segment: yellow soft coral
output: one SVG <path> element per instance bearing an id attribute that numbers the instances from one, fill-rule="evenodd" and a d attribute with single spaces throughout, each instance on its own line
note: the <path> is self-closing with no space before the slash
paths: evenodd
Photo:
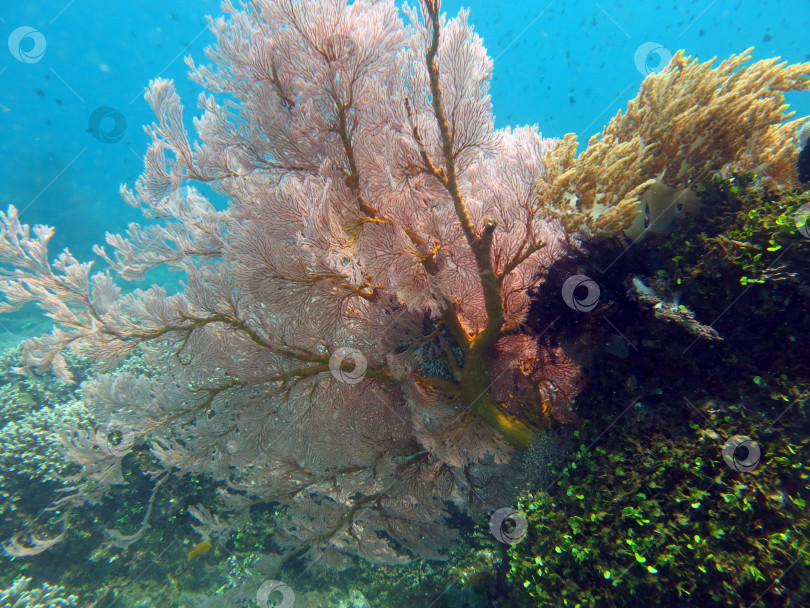
<path id="1" fill-rule="evenodd" d="M 570 133 L 546 157 L 546 179 L 539 184 L 537 191 L 550 216 L 560 219 L 569 232 L 584 229 L 596 233 L 616 233 L 631 226 L 642 210 L 639 200 L 653 183 L 658 182 L 670 188 L 682 190 L 729 164 L 760 172 L 769 180 L 787 186 L 795 183 L 796 130 L 803 119 L 785 123 L 793 115 L 785 102 L 784 92 L 810 89 L 810 63 L 790 64 L 774 58 L 748 64 L 752 48 L 739 55 L 733 55 L 713 68 L 715 59 L 702 63 L 678 51 L 664 70 L 646 77 L 636 98 L 630 101 L 626 112 L 619 111 L 601 133 L 591 137 L 585 150 L 576 157 L 577 137 Z"/>

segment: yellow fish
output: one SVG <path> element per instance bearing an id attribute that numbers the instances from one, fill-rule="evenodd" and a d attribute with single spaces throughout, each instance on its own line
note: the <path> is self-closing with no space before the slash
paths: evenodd
<path id="1" fill-rule="evenodd" d="M 208 541 L 204 541 L 196 544 L 188 553 L 188 558 L 190 559 L 204 554 L 208 552 L 212 547 L 212 543 Z"/>

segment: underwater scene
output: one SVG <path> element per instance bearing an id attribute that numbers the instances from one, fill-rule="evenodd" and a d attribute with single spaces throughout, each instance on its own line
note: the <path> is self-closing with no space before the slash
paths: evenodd
<path id="1" fill-rule="evenodd" d="M 0 379 L 0 608 L 260 608 L 807 607 L 810 599 L 810 3 L 795 1 L 689 0 L 685 2 L 430 0 L 37 0 L 0 6 Z"/>

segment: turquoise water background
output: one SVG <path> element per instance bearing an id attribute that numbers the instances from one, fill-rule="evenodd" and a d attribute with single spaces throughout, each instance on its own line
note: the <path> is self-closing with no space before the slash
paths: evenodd
<path id="1" fill-rule="evenodd" d="M 143 97 L 144 86 L 154 77 L 174 78 L 184 102 L 189 131 L 199 89 L 187 80 L 183 57 L 190 54 L 198 64 L 206 62 L 203 49 L 214 41 L 204 16 L 221 14 L 217 0 L 172 0 L 131 2 L 92 0 L 7 3 L 0 11 L 0 32 L 5 42 L 21 25 L 37 29 L 45 41 L 45 52 L 32 64 L 18 61 L 4 43 L 0 49 L 0 206 L 16 205 L 26 223 L 45 223 L 58 228 L 52 243 L 54 254 L 67 245 L 78 258 L 91 258 L 91 244 L 103 242 L 105 230 L 120 231 L 141 216 L 119 199 L 119 184 L 133 184 L 142 170 L 142 159 L 149 140 L 141 127 L 154 119 Z M 810 4 L 805 0 L 792 0 L 766 5 L 756 0 L 663 2 L 495 2 L 490 0 L 444 1 L 443 10 L 454 15 L 460 7 L 470 6 L 470 18 L 495 62 L 492 96 L 497 127 L 537 123 L 547 137 L 573 132 L 587 140 L 635 95 L 644 75 L 636 66 L 636 50 L 649 42 L 671 52 L 681 48 L 703 60 L 716 56 L 721 59 L 755 45 L 754 60 L 779 55 L 792 62 L 809 60 Z M 126 121 L 123 138 L 103 144 L 87 128 L 94 111 L 104 107 L 116 110 Z M 810 99 L 788 98 L 798 113 L 810 114 Z M 660 54 L 650 54 L 647 69 L 654 69 Z M 112 128 L 112 118 L 101 127 Z"/>

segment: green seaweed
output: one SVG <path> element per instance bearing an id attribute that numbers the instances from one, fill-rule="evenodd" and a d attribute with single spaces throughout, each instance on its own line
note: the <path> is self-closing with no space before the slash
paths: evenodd
<path id="1" fill-rule="evenodd" d="M 807 510 L 809 469 L 802 457 L 810 440 L 806 434 L 808 392 L 783 387 L 769 395 L 767 389 L 751 395 L 749 404 L 732 404 L 700 421 L 693 420 L 668 434 L 647 431 L 634 420 L 622 420 L 600 438 L 612 415 L 591 419 L 582 426 L 580 449 L 570 463 L 555 473 L 559 476 L 550 491 L 524 494 L 519 505 L 529 520 L 528 538 L 510 550 L 509 580 L 514 584 L 511 600 L 522 606 L 630 606 L 642 601 L 668 606 L 747 606 L 760 598 L 768 606 L 804 605 L 810 597 L 810 551 L 806 550 L 810 531 L 810 514 Z M 763 451 L 760 465 L 752 472 L 738 472 L 726 465 L 721 456 L 724 439 L 732 435 L 756 435 L 757 429 L 768 429 L 757 437 Z M 768 424 L 785 409 L 785 399 L 792 404 L 791 412 L 770 428 Z"/>

